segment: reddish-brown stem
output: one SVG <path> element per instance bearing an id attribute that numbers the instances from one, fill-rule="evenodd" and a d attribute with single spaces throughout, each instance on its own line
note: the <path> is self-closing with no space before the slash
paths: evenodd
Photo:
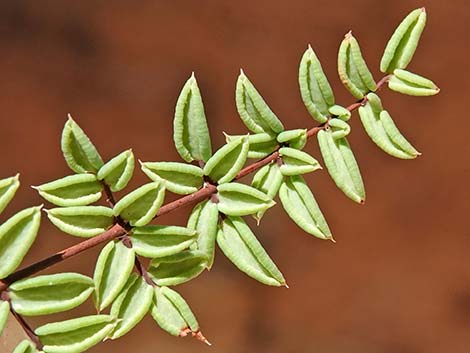
<path id="1" fill-rule="evenodd" d="M 53 265 L 93 247 L 127 234 L 127 232 L 125 228 L 126 224 L 115 224 L 113 227 L 100 235 L 82 242 L 59 252 L 49 257 L 11 274 L 6 278 L 0 281 L 0 292 L 4 291 L 12 283 L 18 280 L 28 277 Z M 192 194 L 180 198 L 161 207 L 158 212 L 155 218 L 162 216 L 188 204 L 199 202 L 208 198 L 218 190 L 215 185 L 206 182 L 204 187 Z M 239 172 L 233 180 L 237 180 L 257 170 L 275 160 L 279 157 L 278 148 L 268 156 L 246 167 Z M 327 124 L 325 123 L 307 130 L 307 137 L 309 138 L 317 134 Z M 347 109 L 352 112 L 368 101 L 366 96 L 363 99 L 348 106 Z M 377 82 L 377 87 L 376 91 L 380 90 L 388 81 L 392 75 L 387 75 Z M 110 204 L 114 204 L 115 201 L 111 191 L 104 182 L 106 195 Z"/>

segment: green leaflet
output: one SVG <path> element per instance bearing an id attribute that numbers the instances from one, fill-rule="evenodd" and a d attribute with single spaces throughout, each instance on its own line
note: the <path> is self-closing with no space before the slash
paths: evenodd
<path id="1" fill-rule="evenodd" d="M 23 340 L 14 350 L 12 353 L 36 353 L 38 352 L 33 343 L 28 340 Z"/>
<path id="2" fill-rule="evenodd" d="M 103 164 L 102 159 L 95 147 L 88 137 L 84 132 L 72 118 L 69 114 L 68 120 L 65 125 L 62 133 L 61 146 L 65 160 L 70 168 L 77 173 L 82 173 L 91 172 L 95 173 L 100 169 Z"/>
<path id="3" fill-rule="evenodd" d="M 317 160 L 305 152 L 292 148 L 284 147 L 279 150 L 279 154 L 282 159 L 282 164 L 280 168 L 282 175 L 287 176 L 298 175 L 307 173 L 312 172 L 319 169 L 322 169 L 320 165 Z"/>
<path id="4" fill-rule="evenodd" d="M 161 328 L 171 334 L 171 335 L 183 337 L 190 333 L 197 334 L 199 331 L 199 325 L 188 304 L 180 294 L 173 290 L 167 287 L 155 288 L 154 303 L 151 310 L 151 315 Z"/>
<path id="5" fill-rule="evenodd" d="M 267 165 L 261 168 L 254 176 L 252 182 L 252 186 L 257 189 L 264 193 L 272 199 L 276 196 L 283 180 L 283 176 L 277 163 L 273 161 Z M 259 222 L 263 216 L 266 210 L 262 210 L 257 212 L 254 218 Z"/>
<path id="6" fill-rule="evenodd" d="M 38 276 L 33 278 L 18 281 L 12 284 L 9 292 L 12 305 L 15 311 L 22 315 L 28 316 L 45 315 L 69 310 L 78 306 L 84 302 L 93 292 L 93 280 L 86 276 L 76 273 L 62 273 L 58 274 Z"/>
<path id="7" fill-rule="evenodd" d="M 203 253 L 204 253 L 207 259 L 207 268 L 211 269 L 214 259 L 215 243 L 216 239 L 218 219 L 218 206 L 210 200 L 202 202 L 195 206 L 190 215 L 187 226 L 197 232 L 197 249 Z"/>
<path id="8" fill-rule="evenodd" d="M 109 336 L 112 339 L 116 339 L 126 334 L 140 322 L 149 310 L 152 304 L 154 293 L 153 287 L 147 283 L 145 281 L 142 277 L 132 274 L 123 290 L 113 304 L 110 315 L 114 317 L 117 323 L 114 330 Z"/>
<path id="9" fill-rule="evenodd" d="M 6 301 L 1 301 L 0 299 L 0 337 L 5 327 L 9 316 L 10 306 L 8 302 Z"/>
<path id="10" fill-rule="evenodd" d="M 113 158 L 100 168 L 97 174 L 98 179 L 103 181 L 110 187 L 111 191 L 116 192 L 121 190 L 125 188 L 132 177 L 134 170 L 134 156 L 131 148 L 121 153 Z"/>
<path id="11" fill-rule="evenodd" d="M 218 198 L 219 202 L 217 204 L 219 211 L 227 215 L 234 216 L 244 216 L 254 214 L 261 211 L 265 211 L 276 204 L 269 196 L 254 188 L 247 185 L 231 182 L 233 183 L 222 184 L 217 187 L 218 193 Z"/>
<path id="12" fill-rule="evenodd" d="M 307 129 L 297 129 L 293 130 L 287 130 L 280 133 L 277 137 L 277 141 L 282 144 L 288 144 L 290 147 L 295 148 L 300 150 L 301 149 L 306 145 L 307 139 Z"/>
<path id="13" fill-rule="evenodd" d="M 428 79 L 418 75 L 405 70 L 400 69 L 396 69 L 388 82 L 388 85 L 391 90 L 404 94 L 415 96 L 429 96 L 437 94 L 440 90 L 435 83 Z"/>
<path id="14" fill-rule="evenodd" d="M 57 208 L 46 210 L 49 220 L 59 229 L 68 234 L 80 237 L 89 238 L 101 234 L 112 225 L 114 221 L 113 210 L 109 208 L 101 206 L 74 206 L 76 207 Z"/>
<path id="15" fill-rule="evenodd" d="M 97 201 L 101 198 L 101 194 L 102 186 L 94 174 L 75 174 L 35 187 L 34 187 L 44 199 L 58 206 L 68 207 L 73 206 L 84 206 Z"/>
<path id="16" fill-rule="evenodd" d="M 341 80 L 344 85 L 356 99 L 361 99 L 370 91 L 375 91 L 377 87 L 375 81 L 364 60 L 360 49 L 359 44 L 350 31 L 345 37 L 340 46 L 338 56 L 338 72 Z"/>
<path id="17" fill-rule="evenodd" d="M 3 179 L 0 180 L 0 213 L 2 212 L 13 198 L 20 185 L 19 178 L 19 173 L 15 176 Z"/>
<path id="18" fill-rule="evenodd" d="M 151 221 L 156 215 L 164 200 L 165 194 L 165 188 L 161 182 L 153 182 L 144 185 L 136 189 L 122 198 L 114 207 L 114 215 L 129 221 L 132 226 L 143 226 Z"/>
<path id="19" fill-rule="evenodd" d="M 200 92 L 195 77 L 193 73 L 184 86 L 177 101 L 174 120 L 174 142 L 177 150 L 180 155 L 186 162 L 190 162 L 194 160 L 199 160 L 206 161 L 210 158 L 212 153 L 211 148 L 211 142 L 202 100 Z"/>
<path id="20" fill-rule="evenodd" d="M 328 108 L 333 105 L 335 101 L 333 93 L 328 81 L 324 73 L 319 60 L 310 45 L 301 59 L 299 70 L 299 83 L 302 100 L 311 116 L 320 123 L 325 123 L 328 119 Z"/>
<path id="21" fill-rule="evenodd" d="M 257 159 L 264 158 L 275 150 L 278 145 L 276 137 L 268 133 L 257 133 L 259 134 L 248 135 L 249 149 L 247 156 L 247 158 L 252 158 Z M 229 143 L 237 139 L 246 138 L 246 135 L 229 135 L 225 134 L 226 142 Z"/>
<path id="22" fill-rule="evenodd" d="M 245 74 L 242 69 L 236 85 L 236 106 L 241 119 L 249 130 L 255 133 L 261 133 L 265 132 L 274 135 L 284 130 L 284 126 L 281 122 L 269 107 Z"/>
<path id="23" fill-rule="evenodd" d="M 133 248 L 137 254 L 149 258 L 154 258 L 167 256 L 176 254 L 188 248 L 197 241 L 197 233 L 193 230 L 184 227 L 160 225 L 148 225 L 146 226 L 133 228 L 131 232 L 131 237 Z"/>
<path id="24" fill-rule="evenodd" d="M 157 258 L 152 260 L 148 271 L 153 280 L 160 286 L 171 286 L 180 284 L 188 281 L 196 277 L 203 272 L 207 265 L 208 258 L 201 251 L 194 251 L 184 251 L 167 257 Z"/>
<path id="25" fill-rule="evenodd" d="M 274 286 L 287 286 L 284 277 L 250 229 L 241 217 L 227 217 L 222 223 L 222 225 L 217 235 L 217 243 L 226 256 L 244 273 L 258 281 L 264 284 Z"/>
<path id="26" fill-rule="evenodd" d="M 339 105 L 334 105 L 329 108 L 329 112 L 332 116 L 341 120 L 345 122 L 349 120 L 351 116 L 351 112 L 346 108 L 343 107 Z"/>
<path id="27" fill-rule="evenodd" d="M 162 182 L 165 186 L 166 189 L 174 193 L 184 195 L 196 192 L 203 184 L 203 173 L 202 169 L 196 166 L 188 164 L 173 162 L 146 162 L 142 164 L 142 171 L 152 180 L 158 182 Z"/>
<path id="28" fill-rule="evenodd" d="M 135 257 L 134 250 L 125 246 L 121 241 L 111 241 L 102 250 L 97 260 L 93 278 L 95 286 L 95 294 L 94 298 L 97 309 L 101 311 L 111 304 L 119 294 L 125 285 L 131 273 L 134 266 Z"/>
<path id="29" fill-rule="evenodd" d="M 39 327 L 35 330 L 35 334 L 37 335 L 44 346 L 43 349 L 45 353 L 80 353 L 85 351 L 102 341 L 113 329 L 116 323 L 112 317 L 108 315 L 92 315 L 59 322 L 50 323 Z"/>
<path id="30" fill-rule="evenodd" d="M 279 190 L 279 197 L 286 212 L 293 221 L 302 229 L 308 233 L 322 239 L 333 240 L 330 229 L 312 193 L 304 180 L 301 176 L 291 176 L 293 177 L 286 178 Z"/>
<path id="31" fill-rule="evenodd" d="M 355 202 L 361 203 L 365 203 L 365 192 L 363 183 L 359 168 L 352 151 L 347 141 L 346 137 L 341 137 L 334 139 L 334 132 L 345 134 L 345 132 L 339 131 L 335 131 L 331 128 L 326 131 L 321 129 L 318 134 L 318 140 L 321 152 L 326 166 L 330 175 L 338 187 L 342 191 Z M 335 121 L 340 119 L 331 119 Z"/>
<path id="32" fill-rule="evenodd" d="M 381 102 L 379 97 L 373 93 L 367 95 L 368 100 L 366 105 L 359 108 L 359 113 L 361 121 L 368 135 L 377 146 L 390 155 L 403 159 L 411 159 L 415 158 L 420 154 L 403 136 L 397 128 L 394 123 L 388 112 L 383 110 Z"/>
<path id="33" fill-rule="evenodd" d="M 0 226 L 0 279 L 3 279 L 13 272 L 20 264 L 36 238 L 40 225 L 41 215 L 40 211 L 42 206 L 38 206 L 25 209 L 17 213 Z"/>
<path id="34" fill-rule="evenodd" d="M 209 160 L 204 167 L 204 174 L 210 177 L 214 181 L 220 184 L 227 183 L 231 181 L 243 167 L 246 161 L 249 149 L 249 142 L 247 137 L 236 139 L 228 143 L 219 149 Z"/>
<path id="35" fill-rule="evenodd" d="M 426 23 L 426 12 L 424 7 L 422 8 L 416 9 L 409 13 L 398 26 L 388 42 L 381 60 L 380 66 L 380 70 L 385 73 L 392 73 L 396 68 L 401 69 L 406 68 L 413 56 L 418 44 L 421 35 Z"/>

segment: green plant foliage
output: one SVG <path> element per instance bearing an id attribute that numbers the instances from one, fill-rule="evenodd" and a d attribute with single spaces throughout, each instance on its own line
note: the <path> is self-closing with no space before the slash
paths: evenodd
<path id="1" fill-rule="evenodd" d="M 276 204 L 269 196 L 254 188 L 244 184 L 238 183 L 229 183 L 220 185 L 217 187 L 218 193 L 218 210 L 226 215 L 235 216 L 243 216 L 255 214 L 261 211 L 265 211 Z"/>
<path id="2" fill-rule="evenodd" d="M 97 174 L 97 178 L 104 181 L 110 188 L 113 192 L 119 191 L 125 188 L 132 177 L 134 170 L 135 164 L 134 159 L 134 155 L 131 149 L 129 149 L 121 153 L 113 158 L 100 168 Z"/>
<path id="3" fill-rule="evenodd" d="M 299 149 L 303 149 L 307 142 L 307 129 L 296 129 L 292 130 L 287 130 L 282 132 L 277 136 L 277 140 L 279 143 L 288 145 L 293 148 Z"/>
<path id="4" fill-rule="evenodd" d="M 57 228 L 66 233 L 74 236 L 86 238 L 92 237 L 102 233 L 113 224 L 114 219 L 113 210 L 103 206 L 74 206 L 76 207 L 57 208 L 46 210 L 49 219 Z"/>
<path id="5" fill-rule="evenodd" d="M 278 192 L 283 180 L 283 176 L 281 172 L 280 167 L 277 162 L 272 162 L 262 168 L 257 172 L 253 178 L 252 182 L 252 186 L 267 195 L 269 198 L 274 199 Z M 263 216 L 267 209 L 256 212 L 254 218 L 259 222 Z"/>
<path id="6" fill-rule="evenodd" d="M 0 335 L 1 335 L 6 325 L 8 318 L 10 310 L 10 306 L 8 302 L 6 301 L 0 301 Z"/>
<path id="7" fill-rule="evenodd" d="M 75 174 L 35 187 L 43 198 L 55 205 L 67 207 L 72 206 L 84 206 L 95 202 L 101 198 L 102 185 L 94 174 Z"/>
<path id="8" fill-rule="evenodd" d="M 10 286 L 10 296 L 13 309 L 18 313 L 27 316 L 45 315 L 69 310 L 81 304 L 90 296 L 94 289 L 93 280 L 86 276 L 76 273 L 62 273 L 58 274 L 40 276 L 29 279 L 25 279 L 14 283 Z"/>
<path id="9" fill-rule="evenodd" d="M 20 185 L 19 178 L 19 173 L 15 176 L 3 179 L 0 180 L 0 213 L 2 212 L 13 198 Z"/>
<path id="10" fill-rule="evenodd" d="M 248 151 L 247 158 L 251 158 L 258 159 L 266 157 L 274 151 L 278 145 L 276 137 L 268 133 L 260 133 L 256 134 L 248 135 L 249 150 Z M 237 139 L 243 139 L 247 137 L 246 135 L 229 135 L 225 134 L 227 143 L 232 142 Z"/>
<path id="11" fill-rule="evenodd" d="M 39 327 L 35 330 L 35 334 L 39 337 L 44 346 L 42 350 L 46 353 L 80 353 L 87 350 L 103 340 L 114 328 L 116 324 L 115 320 L 112 316 L 106 315 L 92 315 L 59 322 L 50 323 Z"/>
<path id="12" fill-rule="evenodd" d="M 404 94 L 414 96 L 431 96 L 437 94 L 440 90 L 435 83 L 428 79 L 418 75 L 405 70 L 399 69 L 395 69 L 393 74 L 388 83 L 389 88 L 394 91 Z"/>
<path id="13" fill-rule="evenodd" d="M 41 217 L 40 211 L 42 206 L 37 207 L 32 207 L 21 211 L 17 213 L 0 226 L 0 279 L 7 277 L 10 274 L 18 267 L 27 253 L 36 238 L 39 229 Z"/>
<path id="14" fill-rule="evenodd" d="M 39 352 L 37 350 L 32 343 L 28 340 L 23 340 L 14 350 L 12 353 L 35 353 Z"/>
<path id="15" fill-rule="evenodd" d="M 309 173 L 319 169 L 321 169 L 321 167 L 317 160 L 311 156 L 307 153 L 296 149 L 287 147 L 282 147 L 284 148 L 279 149 L 279 154 L 282 159 L 282 164 L 280 168 L 282 175 L 287 176 L 297 175 Z"/>

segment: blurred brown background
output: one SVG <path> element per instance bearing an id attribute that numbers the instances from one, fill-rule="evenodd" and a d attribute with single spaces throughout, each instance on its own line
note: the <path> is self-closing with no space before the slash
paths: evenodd
<path id="1" fill-rule="evenodd" d="M 22 188 L 2 219 L 19 209 L 43 201 L 27 185 L 37 185 L 70 173 L 60 154 L 60 131 L 69 112 L 92 138 L 106 160 L 130 146 L 142 161 L 180 160 L 172 144 L 172 123 L 175 101 L 184 82 L 195 70 L 202 93 L 215 148 L 223 143 L 222 131 L 239 134 L 245 131 L 234 106 L 234 86 L 241 66 L 288 128 L 311 127 L 314 123 L 304 108 L 298 92 L 297 73 L 299 60 L 309 42 L 314 47 L 334 88 L 338 102 L 345 105 L 353 101 L 338 80 L 335 66 L 338 46 L 344 34 L 352 28 L 375 75 L 379 79 L 378 65 L 384 46 L 398 22 L 413 8 L 426 5 L 430 19 L 410 69 L 434 80 L 441 88 L 441 94 L 432 98 L 413 98 L 383 90 L 383 102 L 405 134 L 424 155 L 414 161 L 400 161 L 383 154 L 365 135 L 355 115 L 350 140 L 360 164 L 368 195 L 365 207 L 353 204 L 336 189 L 325 171 L 307 177 L 337 239 L 337 244 L 317 240 L 298 229 L 278 206 L 269 212 L 256 232 L 289 281 L 290 290 L 264 287 L 236 270 L 219 251 L 214 269 L 179 289 L 191 305 L 213 347 L 207 347 L 193 340 L 174 338 L 163 332 L 149 317 L 123 339 L 96 346 L 90 353 L 120 352 L 329 353 L 462 353 L 470 351 L 470 231 L 468 226 L 469 204 L 470 149 L 467 139 L 470 122 L 464 107 L 468 102 L 468 24 L 468 1 L 301 1 L 4 1 L 0 1 L 0 117 L 1 177 L 21 172 Z M 39 238 L 25 263 L 30 263 L 79 240 L 60 233 L 44 218 Z M 71 270 L 91 274 L 99 248 L 52 268 L 49 272 Z M 93 312 L 90 303 L 73 312 L 29 321 L 34 325 Z M 185 224 L 189 209 L 161 218 L 162 223 Z M 5 353 L 16 340 L 17 327 L 10 325 L 1 352 Z M 139 170 L 131 188 L 146 181 Z M 316 144 L 311 142 L 306 149 L 318 156 Z"/>

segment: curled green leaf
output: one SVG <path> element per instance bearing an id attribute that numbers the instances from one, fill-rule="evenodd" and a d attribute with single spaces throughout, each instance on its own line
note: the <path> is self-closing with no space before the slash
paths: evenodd
<path id="1" fill-rule="evenodd" d="M 182 194 L 182 195 L 194 193 L 203 185 L 203 172 L 201 168 L 193 165 L 175 162 L 146 162 L 142 164 L 142 170 L 150 179 L 156 182 L 162 182 L 167 190 L 177 194 Z"/>
<path id="2" fill-rule="evenodd" d="M 35 187 L 34 187 L 44 199 L 58 206 L 68 207 L 73 206 L 84 206 L 95 202 L 101 198 L 101 194 L 102 186 L 94 174 L 75 174 Z"/>
<path id="3" fill-rule="evenodd" d="M 380 66 L 380 70 L 385 73 L 391 73 L 396 69 L 404 69 L 410 62 L 413 56 L 426 23 L 426 12 L 424 7 L 422 8 L 416 9 L 409 13 L 398 26 L 388 42 L 381 60 Z"/>
<path id="4" fill-rule="evenodd" d="M 27 253 L 36 238 L 40 226 L 41 214 L 40 210 L 42 206 L 37 207 L 32 207 L 21 211 L 17 213 L 0 226 L 0 279 L 7 277 L 10 274 L 18 267 Z"/>
<path id="5" fill-rule="evenodd" d="M 214 260 L 216 235 L 217 233 L 218 215 L 219 213 L 217 205 L 210 200 L 208 200 L 200 203 L 193 209 L 188 220 L 188 228 L 197 231 L 197 249 L 203 253 L 204 253 L 207 259 L 207 266 L 210 270 Z"/>
<path id="6" fill-rule="evenodd" d="M 159 182 L 153 182 L 144 185 L 131 192 L 118 201 L 114 207 L 114 215 L 129 221 L 132 226 L 143 226 L 151 221 L 156 215 L 164 200 L 165 194 L 165 188 L 163 184 Z"/>
<path id="7" fill-rule="evenodd" d="M 242 120 L 249 130 L 255 133 L 261 133 L 266 132 L 274 135 L 284 130 L 284 126 L 278 118 L 272 111 L 259 93 L 242 70 L 238 78 L 236 88 L 236 101 L 237 109 Z"/>
<path id="8" fill-rule="evenodd" d="M 119 241 L 112 241 L 105 246 L 100 253 L 96 263 L 93 279 L 95 286 L 94 298 L 96 306 L 99 311 L 103 310 L 113 302 L 119 294 L 125 285 L 131 273 L 134 266 L 135 256 L 133 248 L 129 248 Z"/>
<path id="9" fill-rule="evenodd" d="M 440 90 L 435 83 L 428 79 L 418 75 L 405 70 L 399 69 L 395 69 L 392 76 L 388 81 L 388 85 L 391 90 L 404 94 L 414 96 L 431 96 L 437 94 Z"/>
<path id="10" fill-rule="evenodd" d="M 146 226 L 133 228 L 131 232 L 131 238 L 133 246 L 137 254 L 149 258 L 163 257 L 176 254 L 188 248 L 197 241 L 197 232 L 191 229 L 177 226 L 155 225 L 148 225 Z"/>
<path id="11" fill-rule="evenodd" d="M 1 335 L 6 325 L 9 315 L 10 310 L 10 306 L 8 302 L 0 300 L 0 335 Z"/>
<path id="12" fill-rule="evenodd" d="M 252 158 L 257 159 L 264 158 L 275 150 L 278 144 L 276 140 L 275 136 L 267 133 L 257 133 L 259 134 L 248 135 L 249 149 L 247 156 L 247 158 Z M 229 135 L 225 134 L 227 143 L 231 142 L 237 139 L 246 138 L 246 135 Z"/>
<path id="13" fill-rule="evenodd" d="M 258 281 L 264 284 L 274 286 L 287 286 L 284 277 L 250 229 L 241 217 L 227 217 L 222 223 L 222 225 L 217 235 L 217 243 L 226 256 L 244 273 Z"/>
<path id="14" fill-rule="evenodd" d="M 204 167 L 204 174 L 220 184 L 227 183 L 231 181 L 243 167 L 246 161 L 249 149 L 249 142 L 247 137 L 233 140 L 222 147 L 209 159 Z"/>
<path id="15" fill-rule="evenodd" d="M 33 278 L 18 281 L 12 284 L 9 291 L 12 305 L 15 311 L 21 315 L 30 316 L 45 315 L 69 310 L 80 305 L 90 296 L 94 289 L 93 280 L 86 276 L 76 273 L 62 273 L 58 274 L 38 276 Z"/>
<path id="16" fill-rule="evenodd" d="M 282 164 L 280 168 L 282 175 L 287 176 L 298 175 L 307 173 L 312 172 L 319 169 L 322 169 L 320 165 L 317 160 L 305 152 L 292 148 L 284 147 L 279 150 L 279 154 L 282 159 Z"/>
<path id="17" fill-rule="evenodd" d="M 347 121 L 349 120 L 351 116 L 351 112 L 346 108 L 339 105 L 334 105 L 329 108 L 329 113 L 334 117 L 346 122 Z"/>
<path id="18" fill-rule="evenodd" d="M 292 220 L 302 229 L 308 233 L 322 239 L 333 239 L 331 232 L 325 219 L 313 195 L 305 181 L 301 176 L 291 176 L 293 177 L 286 178 L 279 190 L 279 196 L 284 209 Z"/>
<path id="19" fill-rule="evenodd" d="M 84 132 L 72 118 L 69 114 L 68 120 L 65 125 L 62 134 L 61 145 L 64 157 L 69 167 L 77 173 L 84 173 L 89 172 L 96 173 L 103 165 L 102 159 L 95 147 L 88 137 Z"/>
<path id="20" fill-rule="evenodd" d="M 289 146 L 290 147 L 295 148 L 301 150 L 306 145 L 307 139 L 307 129 L 297 129 L 293 130 L 287 130 L 280 133 L 277 137 L 277 141 L 282 144 L 288 144 Z"/>
<path id="21" fill-rule="evenodd" d="M 255 214 L 261 211 L 265 211 L 276 204 L 268 195 L 254 188 L 247 185 L 231 182 L 233 183 L 222 184 L 217 187 L 218 193 L 218 202 L 217 204 L 219 211 L 227 215 L 234 216 L 243 216 Z"/>
<path id="22" fill-rule="evenodd" d="M 57 208 L 46 210 L 49 220 L 59 229 L 66 233 L 74 236 L 87 238 L 95 236 L 104 232 L 113 224 L 114 220 L 113 210 L 109 208 L 101 206 L 73 206 L 75 207 Z"/>
<path id="23" fill-rule="evenodd" d="M 356 99 L 361 99 L 370 91 L 375 91 L 377 87 L 375 81 L 366 64 L 360 49 L 359 44 L 351 32 L 346 34 L 340 46 L 338 56 L 338 72 L 341 80 L 344 85 Z"/>
<path id="24" fill-rule="evenodd" d="M 317 136 L 320 148 L 325 164 L 330 175 L 339 189 L 343 191 L 352 200 L 361 204 L 365 202 L 365 192 L 361 174 L 353 153 L 345 137 L 335 139 L 333 135 L 334 131 L 331 129 L 319 131 Z M 335 121 L 340 119 L 331 119 Z"/>
<path id="25" fill-rule="evenodd" d="M 39 327 L 34 331 L 44 346 L 43 349 L 45 353 L 80 353 L 89 349 L 103 340 L 113 329 L 116 324 L 113 317 L 106 315 L 92 315 L 58 322 L 50 323 Z"/>
<path id="26" fill-rule="evenodd" d="M 12 353 L 36 353 L 38 352 L 36 348 L 32 342 L 28 340 L 23 340 L 13 351 Z"/>
<path id="27" fill-rule="evenodd" d="M 19 173 L 15 176 L 11 177 L 0 180 L 0 213 L 2 212 L 13 198 L 20 185 L 19 178 Z"/>
<path id="28" fill-rule="evenodd" d="M 125 188 L 132 177 L 134 170 L 135 165 L 134 160 L 134 155 L 131 149 L 129 149 L 121 153 L 107 162 L 107 163 L 100 168 L 97 174 L 98 179 L 103 181 L 110 187 L 111 191 L 116 192 L 121 190 Z"/>
<path id="29" fill-rule="evenodd" d="M 174 286 L 188 281 L 196 277 L 206 269 L 208 259 L 203 252 L 190 250 L 192 251 L 184 251 L 167 257 L 157 258 L 152 260 L 148 271 L 152 279 L 160 286 Z"/>
<path id="30" fill-rule="evenodd" d="M 146 282 L 142 277 L 132 274 L 125 287 L 112 305 L 110 315 L 115 318 L 117 323 L 113 331 L 109 336 L 112 339 L 116 339 L 126 334 L 141 321 L 149 310 L 152 304 L 154 295 L 154 288 Z"/>
<path id="31" fill-rule="evenodd" d="M 211 142 L 200 91 L 198 87 L 196 79 L 193 73 L 184 86 L 181 92 L 176 105 L 174 121 L 174 142 L 177 150 L 181 157 L 187 162 L 195 160 L 207 161 L 211 156 Z"/>
<path id="32" fill-rule="evenodd" d="M 282 182 L 283 176 L 280 170 L 280 166 L 274 161 L 261 168 L 254 176 L 252 182 L 252 186 L 257 189 L 266 194 L 269 198 L 274 199 L 278 192 Z M 264 214 L 265 210 L 261 211 L 258 211 L 254 217 L 259 223 Z"/>
<path id="33" fill-rule="evenodd" d="M 335 100 L 331 87 L 324 73 L 319 60 L 310 45 L 301 59 L 299 70 L 299 83 L 302 100 L 311 116 L 320 123 L 325 123 L 328 119 L 328 108 L 334 104 Z"/>
<path id="34" fill-rule="evenodd" d="M 376 95 L 372 93 L 367 95 L 368 100 L 366 104 L 358 109 L 361 121 L 368 135 L 377 146 L 390 155 L 403 159 L 411 159 L 415 158 L 420 154 L 404 137 L 397 128 L 392 119 L 387 111 L 383 110 L 380 98 Z"/>

